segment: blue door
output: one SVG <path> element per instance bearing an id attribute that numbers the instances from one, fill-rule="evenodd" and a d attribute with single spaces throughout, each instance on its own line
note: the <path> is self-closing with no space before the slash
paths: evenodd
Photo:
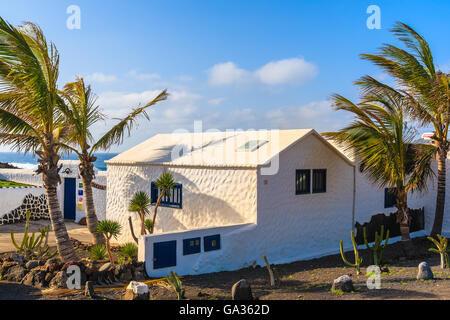
<path id="1" fill-rule="evenodd" d="M 76 179 L 74 178 L 65 178 L 64 181 L 64 219 L 68 219 L 75 220 L 76 206 Z"/>
<path id="2" fill-rule="evenodd" d="M 176 240 L 171 241 L 157 242 L 153 244 L 153 269 L 157 269 L 171 267 L 176 266 Z"/>

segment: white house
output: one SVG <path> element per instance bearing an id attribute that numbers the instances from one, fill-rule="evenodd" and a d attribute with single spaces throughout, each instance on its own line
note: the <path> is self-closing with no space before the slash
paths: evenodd
<path id="1" fill-rule="evenodd" d="M 42 176 L 35 174 L 34 170 L 28 169 L 0 169 L 0 179 L 18 182 L 34 186 L 26 188 L 0 188 L 1 209 L 0 210 L 0 224 L 5 217 L 20 214 L 16 211 L 23 211 L 22 209 L 18 210 L 21 206 L 30 202 L 39 202 L 39 197 L 44 197 L 43 206 L 40 206 L 40 210 L 33 210 L 40 216 L 48 211 L 46 203 L 46 192 L 42 185 Z M 61 183 L 58 187 L 58 196 L 64 219 L 78 222 L 85 216 L 84 195 L 82 180 L 79 175 L 79 160 L 60 160 L 62 167 L 60 171 Z M 106 191 L 94 188 L 93 191 L 95 202 L 96 214 L 101 221 L 106 217 Z M 95 182 L 102 185 L 106 185 L 106 173 L 95 169 L 96 175 Z"/>
<path id="2" fill-rule="evenodd" d="M 124 228 L 120 242 L 133 242 L 127 219 L 132 216 L 134 229 L 139 231 L 139 219 L 137 215 L 128 211 L 128 204 L 136 191 L 146 191 L 155 203 L 158 192 L 152 184 L 164 171 L 172 173 L 177 184 L 170 199 L 165 200 L 158 212 L 155 234 L 140 238 L 139 259 L 145 260 L 147 272 L 152 276 L 166 276 L 171 269 L 181 275 L 240 269 L 254 263 L 263 264 L 263 256 L 267 256 L 271 263 L 284 263 L 338 252 L 339 240 L 343 239 L 346 247 L 351 246 L 349 234 L 356 222 L 368 222 L 373 214 L 393 212 L 392 204 L 386 203 L 385 190 L 379 190 L 362 176 L 350 155 L 344 153 L 312 129 L 288 130 L 160 134 L 107 161 L 107 218 L 121 223 Z M 434 213 L 435 191 L 432 184 L 428 193 L 410 195 L 409 207 L 425 209 L 425 229 L 430 229 Z M 450 225 L 447 220 L 444 229 L 448 232 Z"/>

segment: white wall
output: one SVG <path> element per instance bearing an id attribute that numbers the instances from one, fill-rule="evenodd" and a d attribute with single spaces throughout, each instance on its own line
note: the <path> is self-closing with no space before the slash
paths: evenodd
<path id="1" fill-rule="evenodd" d="M 257 225 L 252 223 L 229 226 L 191 230 L 181 232 L 165 233 L 145 236 L 139 238 L 139 261 L 145 261 L 145 267 L 148 274 L 152 277 L 163 277 L 169 275 L 169 271 L 173 271 L 180 275 L 190 275 L 221 271 L 226 270 L 234 270 L 250 266 L 254 260 L 254 256 L 253 249 L 251 245 L 254 241 L 253 237 L 256 233 Z M 176 266 L 172 267 L 157 269 L 153 269 L 153 244 L 156 242 L 176 240 Z M 188 239 L 194 237 L 201 237 L 201 252 L 196 254 L 187 255 L 183 255 L 183 239 Z M 217 250 L 205 252 L 203 242 L 203 236 L 220 234 L 221 248 Z"/>
<path id="2" fill-rule="evenodd" d="M 35 175 L 34 170 L 26 169 L 0 169 L 0 180 L 14 181 L 20 183 L 28 184 L 31 185 L 42 186 L 42 176 L 40 175 Z"/>
<path id="3" fill-rule="evenodd" d="M 258 226 L 261 239 L 251 246 L 261 259 L 264 254 L 274 263 L 290 262 L 336 251 L 341 239 L 347 244 L 352 225 L 353 171 L 353 167 L 332 149 L 315 136 L 311 135 L 280 155 L 280 168 L 278 174 L 271 176 L 258 175 Z M 326 192 L 296 195 L 295 190 L 296 169 L 327 169 L 326 184 Z"/>
<path id="4" fill-rule="evenodd" d="M 156 233 L 177 231 L 209 227 L 213 227 L 256 222 L 256 169 L 234 169 L 182 167 L 166 167 L 167 172 L 173 173 L 175 182 L 182 184 L 183 200 L 182 209 L 159 207 L 155 228 Z M 140 221 L 138 215 L 128 211 L 129 203 L 135 193 L 139 191 L 146 191 L 150 197 L 151 182 L 156 180 L 163 173 L 163 168 L 159 166 L 138 166 L 108 165 L 107 174 L 107 219 L 118 221 L 124 229 L 119 239 L 120 242 L 126 242 L 133 241 L 128 225 L 128 217 L 132 215 L 135 234 L 140 231 Z"/>
<path id="5" fill-rule="evenodd" d="M 1 204 L 0 209 L 0 218 L 9 213 L 23 204 L 23 201 L 27 194 L 31 194 L 34 196 L 39 196 L 46 193 L 44 187 L 19 187 L 17 188 L 0 188 L 0 200 Z"/>

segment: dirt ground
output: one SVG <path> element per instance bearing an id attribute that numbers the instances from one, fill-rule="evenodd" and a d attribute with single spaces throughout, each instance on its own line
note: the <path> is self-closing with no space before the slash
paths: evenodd
<path id="1" fill-rule="evenodd" d="M 186 298 L 206 300 L 231 299 L 231 286 L 240 279 L 245 279 L 250 283 L 254 295 L 260 300 L 341 300 L 380 299 L 450 299 L 450 269 L 439 269 L 439 255 L 426 251 L 432 244 L 425 238 L 413 239 L 418 255 L 412 259 L 408 260 L 402 258 L 402 249 L 399 243 L 389 245 L 384 254 L 384 263 L 390 270 L 381 274 L 381 289 L 375 290 L 369 290 L 366 285 L 367 278 L 365 274 L 367 264 L 363 263 L 361 274 L 357 277 L 355 269 L 343 265 L 340 255 L 334 255 L 308 261 L 301 261 L 276 266 L 281 278 L 281 285 L 277 288 L 270 288 L 267 268 L 257 267 L 252 267 L 231 272 L 223 272 L 194 276 L 187 276 L 182 278 L 183 285 L 186 290 Z M 10 292 L 7 299 L 20 299 L 24 297 L 28 299 L 90 299 L 82 295 L 82 291 L 61 290 L 52 293 L 48 291 L 39 292 L 32 288 L 25 288 L 24 293 L 17 289 L 21 286 L 0 282 L 0 299 L 6 298 L 5 289 Z M 148 284 L 150 289 L 151 299 L 158 300 L 176 299 L 176 295 L 164 281 L 150 280 Z M 351 275 L 354 283 L 355 292 L 351 293 L 337 294 L 330 291 L 333 279 L 345 274 Z M 435 280 L 423 281 L 416 280 L 417 266 L 421 261 L 427 261 L 430 265 L 435 276 Z M 99 299 L 122 299 L 125 288 L 95 288 Z M 367 250 L 359 250 L 364 260 L 368 262 Z M 347 252 L 348 260 L 353 261 L 352 252 Z"/>

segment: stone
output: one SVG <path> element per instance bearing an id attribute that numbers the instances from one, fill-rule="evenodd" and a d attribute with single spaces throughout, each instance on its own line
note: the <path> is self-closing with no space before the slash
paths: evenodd
<path id="1" fill-rule="evenodd" d="M 67 288 L 67 276 L 65 271 L 59 271 L 53 278 L 50 282 L 49 286 L 51 287 L 49 288 Z"/>
<path id="2" fill-rule="evenodd" d="M 10 268 L 9 269 L 6 274 L 3 278 L 6 280 L 10 281 L 19 282 L 24 278 L 27 273 L 27 271 L 23 266 L 19 265 L 15 265 Z"/>
<path id="3" fill-rule="evenodd" d="M 46 279 L 46 272 L 40 268 L 36 268 L 32 270 L 22 279 L 22 284 L 36 287 L 41 288 L 45 287 L 48 282 L 44 279 Z"/>
<path id="4" fill-rule="evenodd" d="M 120 274 L 119 279 L 120 281 L 125 282 L 131 281 L 133 277 L 131 270 L 128 267 L 125 271 Z"/>
<path id="5" fill-rule="evenodd" d="M 148 286 L 144 283 L 135 281 L 131 281 L 127 287 L 124 298 L 124 300 L 149 300 L 149 290 Z"/>
<path id="6" fill-rule="evenodd" d="M 13 261 L 4 261 L 2 264 L 0 272 L 0 274 L 3 278 L 6 275 L 11 267 L 18 265 L 18 263 Z"/>
<path id="7" fill-rule="evenodd" d="M 111 268 L 112 270 L 112 266 L 111 263 L 108 262 L 108 263 L 103 264 L 99 269 L 98 271 L 101 272 L 105 272 L 110 270 Z"/>
<path id="8" fill-rule="evenodd" d="M 29 270 L 36 268 L 38 265 L 39 267 L 40 262 L 37 260 L 32 260 L 28 261 L 25 265 L 25 267 Z"/>
<path id="9" fill-rule="evenodd" d="M 340 290 L 344 292 L 350 292 L 354 291 L 353 283 L 351 279 L 348 275 L 343 275 L 334 280 L 332 286 L 332 291 L 335 291 Z"/>
<path id="10" fill-rule="evenodd" d="M 13 254 L 12 258 L 13 260 L 14 261 L 15 261 L 21 264 L 25 262 L 25 258 L 24 255 L 18 254 Z"/>
<path id="11" fill-rule="evenodd" d="M 55 258 L 47 260 L 45 264 L 44 265 L 46 271 L 53 272 L 59 270 L 60 264 L 59 260 L 60 259 Z"/>
<path id="12" fill-rule="evenodd" d="M 82 217 L 78 223 L 80 225 L 87 225 L 86 219 L 84 216 L 83 219 Z"/>
<path id="13" fill-rule="evenodd" d="M 418 268 L 417 280 L 429 280 L 434 278 L 433 272 L 427 262 L 421 262 L 418 267 Z"/>
<path id="14" fill-rule="evenodd" d="M 236 283 L 232 286 L 232 300 L 253 300 L 253 296 L 252 291 L 250 285 L 245 279 L 241 279 Z"/>
<path id="15" fill-rule="evenodd" d="M 89 297 L 94 298 L 95 296 L 94 286 L 94 282 L 92 281 L 87 281 L 85 284 L 85 290 L 84 295 Z"/>

